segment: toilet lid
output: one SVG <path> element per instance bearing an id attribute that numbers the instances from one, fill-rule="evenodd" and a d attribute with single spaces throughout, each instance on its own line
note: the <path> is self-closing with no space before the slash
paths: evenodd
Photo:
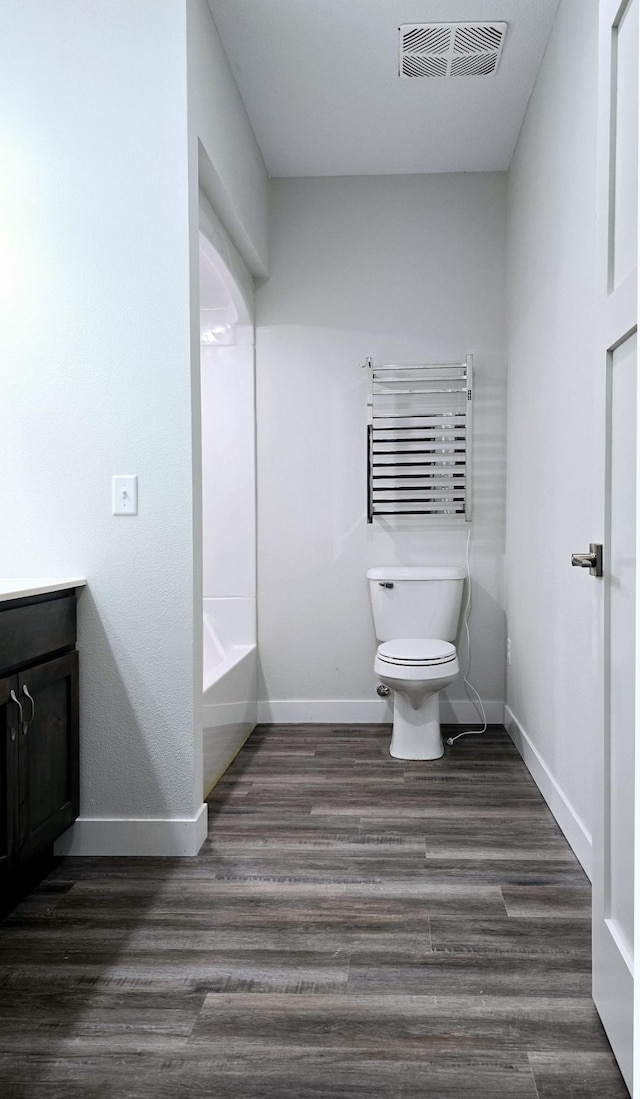
<path id="1" fill-rule="evenodd" d="M 409 665 L 428 665 L 444 663 L 456 658 L 456 650 L 454 645 L 445 641 L 436 639 L 395 639 L 380 645 L 377 652 L 378 657 L 385 662 Z"/>

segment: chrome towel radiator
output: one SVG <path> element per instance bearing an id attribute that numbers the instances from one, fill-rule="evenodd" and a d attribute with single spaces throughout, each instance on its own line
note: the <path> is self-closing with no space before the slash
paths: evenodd
<path id="1" fill-rule="evenodd" d="M 472 356 L 468 355 L 464 362 L 421 365 L 375 365 L 370 357 L 364 363 L 368 376 L 367 431 L 367 517 L 370 524 L 376 516 L 415 516 L 457 518 L 468 523 L 471 519 Z"/>

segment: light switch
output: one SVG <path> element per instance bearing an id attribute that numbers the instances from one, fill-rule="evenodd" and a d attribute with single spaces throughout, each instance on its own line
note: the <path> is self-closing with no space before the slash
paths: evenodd
<path id="1" fill-rule="evenodd" d="M 136 515 L 138 510 L 137 475 L 114 475 L 112 479 L 112 515 Z"/>

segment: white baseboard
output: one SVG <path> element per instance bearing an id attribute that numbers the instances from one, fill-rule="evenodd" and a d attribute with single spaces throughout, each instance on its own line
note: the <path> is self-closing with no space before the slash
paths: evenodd
<path id="1" fill-rule="evenodd" d="M 99 819 L 81 818 L 56 841 L 54 851 L 57 856 L 196 856 L 207 835 L 207 805 L 203 804 L 193 819 Z"/>
<path id="2" fill-rule="evenodd" d="M 590 880 L 592 876 L 592 839 L 586 827 L 553 775 L 549 767 L 507 704 L 505 710 L 505 725 L 510 736 L 532 776 L 563 833 Z"/>
<path id="3" fill-rule="evenodd" d="M 317 723 L 352 724 L 363 723 L 384 724 L 391 723 L 393 710 L 392 703 L 389 699 L 361 700 L 289 700 L 259 701 L 258 706 L 258 723 L 288 724 Z M 443 700 L 440 705 L 440 717 L 442 722 L 448 724 L 478 724 L 478 716 L 473 704 L 465 700 Z M 504 703 L 500 701 L 483 703 L 489 724 L 502 724 L 504 719 Z"/>
<path id="4" fill-rule="evenodd" d="M 281 724 L 326 723 L 369 723 L 384 724 L 392 721 L 392 704 L 386 699 L 364 700 L 275 700 L 258 702 L 258 722 Z"/>
<path id="5" fill-rule="evenodd" d="M 473 703 L 466 700 L 442 700 L 440 706 L 440 721 L 445 724 L 451 724 L 478 725 L 480 721 L 477 710 Z M 504 704 L 503 700 L 483 701 L 487 724 L 504 724 Z"/>

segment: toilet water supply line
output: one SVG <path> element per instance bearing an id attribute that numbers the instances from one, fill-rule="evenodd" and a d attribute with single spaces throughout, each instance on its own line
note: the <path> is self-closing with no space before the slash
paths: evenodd
<path id="1" fill-rule="evenodd" d="M 471 653 L 469 623 L 471 608 L 470 544 L 472 531 L 470 526 L 467 533 L 466 550 L 467 590 L 466 604 L 463 617 L 467 646 L 467 654 L 466 671 L 462 673 L 467 697 L 474 705 L 483 724 L 483 728 L 479 730 L 465 730 L 447 739 L 446 743 L 450 746 L 459 738 L 471 735 L 483 735 L 487 729 L 487 720 L 483 704 L 480 696 L 469 680 L 471 665 Z M 471 696 L 470 691 L 475 695 L 475 699 Z"/>

